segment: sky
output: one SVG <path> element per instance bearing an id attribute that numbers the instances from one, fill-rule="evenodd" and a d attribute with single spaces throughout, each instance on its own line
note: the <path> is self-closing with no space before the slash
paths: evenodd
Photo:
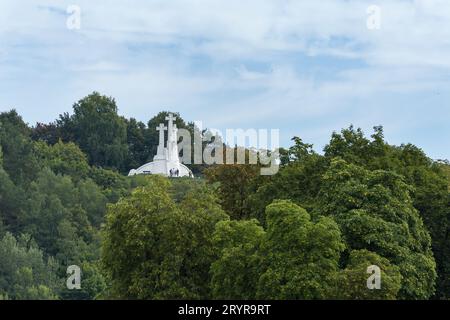
<path id="1" fill-rule="evenodd" d="M 299 136 L 320 151 L 329 140 L 332 132 L 353 125 L 361 128 L 370 136 L 373 126 L 384 125 L 386 140 L 391 144 L 414 143 L 435 159 L 450 159 L 450 0 L 438 0 L 199 0 L 0 0 L 0 111 L 16 109 L 29 124 L 54 121 L 60 113 L 71 112 L 74 103 L 94 91 L 115 98 L 121 115 L 146 122 L 161 110 L 179 111 L 186 121 L 202 121 L 205 127 L 220 129 L 280 129 L 281 146 L 290 146 L 292 136 Z M 72 5 L 80 10 L 79 21 Z"/>

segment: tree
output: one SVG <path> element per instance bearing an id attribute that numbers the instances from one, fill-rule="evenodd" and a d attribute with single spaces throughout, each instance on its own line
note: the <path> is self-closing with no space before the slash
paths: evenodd
<path id="1" fill-rule="evenodd" d="M 302 161 L 312 155 L 316 154 L 313 149 L 313 145 L 311 144 L 304 143 L 302 139 L 299 137 L 295 137 L 291 140 L 294 142 L 294 145 L 289 148 L 290 149 L 284 151 L 283 155 L 281 156 L 280 157 L 281 163 L 285 165 L 293 162 L 297 162 Z"/>
<path id="2" fill-rule="evenodd" d="M 263 245 L 264 263 L 264 271 L 259 279 L 257 297 L 265 299 L 323 299 L 332 298 L 336 287 L 339 268 L 339 262 L 340 254 L 344 248 L 339 229 L 333 219 L 328 217 L 321 217 L 314 223 L 307 212 L 302 208 L 289 201 L 276 201 L 267 207 L 266 211 L 267 231 L 266 239 Z"/>
<path id="3" fill-rule="evenodd" d="M 69 290 L 67 289 L 61 290 L 60 297 L 64 300 L 88 300 L 101 299 L 103 294 L 107 291 L 107 285 L 106 280 L 101 271 L 98 261 L 90 262 L 92 261 L 84 261 L 79 264 L 81 271 L 81 289 L 73 290 Z"/>
<path id="4" fill-rule="evenodd" d="M 89 217 L 79 199 L 79 192 L 69 177 L 65 176 L 56 175 L 48 169 L 39 173 L 38 179 L 34 182 L 30 184 L 28 191 L 28 201 L 25 203 L 26 209 L 23 216 L 20 221 L 21 231 L 31 235 L 42 249 L 48 254 L 54 256 L 65 265 L 75 264 L 80 263 L 89 252 L 86 242 L 92 240 L 92 227 L 89 222 Z"/>
<path id="5" fill-rule="evenodd" d="M 132 187 L 136 187 L 138 185 L 132 185 L 132 183 L 137 183 L 135 182 L 141 178 L 137 177 L 131 177 L 133 178 L 126 177 L 116 171 L 95 167 L 91 167 L 89 172 L 90 177 L 102 190 L 104 194 L 107 198 L 109 202 L 114 203 L 118 201 L 120 197 L 129 195 Z"/>
<path id="6" fill-rule="evenodd" d="M 213 238 L 215 247 L 218 252 L 219 257 L 211 266 L 211 294 L 214 299 L 236 299 L 241 300 L 252 299 L 256 299 L 256 293 L 258 284 L 258 280 L 261 272 L 260 268 L 262 261 L 262 257 L 260 254 L 260 248 L 265 236 L 265 231 L 259 224 L 257 220 L 241 221 L 222 221 L 217 224 Z"/>
<path id="7" fill-rule="evenodd" d="M 99 186 L 91 179 L 81 181 L 76 184 L 78 191 L 79 202 L 86 213 L 90 224 L 94 227 L 99 228 L 104 221 L 104 217 L 106 213 L 106 207 L 108 200 L 104 194 Z"/>
<path id="8" fill-rule="evenodd" d="M 339 286 L 335 295 L 341 299 L 354 300 L 373 300 L 377 299 L 388 300 L 395 300 L 401 287 L 402 277 L 398 267 L 390 263 L 389 260 L 367 250 L 351 250 L 345 269 L 340 272 L 339 279 Z M 380 276 L 381 281 L 379 289 L 368 290 L 367 281 L 369 275 L 367 271 L 369 266 L 375 266 L 380 268 L 381 272 Z"/>
<path id="9" fill-rule="evenodd" d="M 3 154 L 3 168 L 9 175 L 12 181 L 17 185 L 24 185 L 35 179 L 41 167 L 34 153 L 34 149 L 33 144 L 29 136 L 31 131 L 14 109 L 13 111 L 5 112 L 0 114 L 0 144 Z"/>
<path id="10" fill-rule="evenodd" d="M 319 196 L 321 203 L 317 210 L 318 214 L 333 216 L 338 224 L 346 241 L 348 250 L 360 250 L 365 249 L 377 254 L 398 267 L 402 276 L 402 284 L 398 297 L 405 299 L 427 299 L 434 294 L 436 276 L 435 263 L 431 249 L 431 238 L 423 223 L 418 211 L 414 208 L 410 194 L 411 187 L 405 183 L 402 177 L 392 172 L 380 170 L 370 171 L 353 164 L 348 164 L 344 160 L 334 159 L 324 178 L 324 182 Z"/>
<path id="11" fill-rule="evenodd" d="M 234 219 L 242 219 L 249 218 L 248 214 L 250 210 L 249 206 L 247 202 L 250 195 L 255 192 L 255 182 L 259 176 L 260 168 L 256 165 L 233 164 L 229 165 L 220 165 L 214 166 L 205 170 L 204 173 L 210 183 L 218 183 L 218 192 L 222 208 Z"/>
<path id="12" fill-rule="evenodd" d="M 450 297 L 450 208 L 450 198 L 449 194 L 450 184 L 443 165 L 438 161 L 434 161 L 427 157 L 423 150 L 411 144 L 406 144 L 399 146 L 392 146 L 384 141 L 383 127 L 375 127 L 371 140 L 366 138 L 361 130 L 351 128 L 342 130 L 340 134 L 334 133 L 330 142 L 325 148 L 325 158 L 331 159 L 339 157 L 350 163 L 356 164 L 370 170 L 386 170 L 395 172 L 403 176 L 406 183 L 412 187 L 410 193 L 414 206 L 419 212 L 425 225 L 429 231 L 432 239 L 432 248 L 437 265 L 438 277 L 435 297 L 444 299 Z"/>
<path id="13" fill-rule="evenodd" d="M 371 137 L 352 127 L 333 134 L 322 155 L 315 152 L 313 146 L 294 136 L 292 147 L 281 151 L 281 168 L 275 176 L 260 177 L 260 165 L 231 165 L 217 166 L 195 165 L 191 168 L 208 179 L 168 179 L 158 176 L 126 176 L 122 174 L 152 159 L 159 139 L 155 128 L 169 113 L 161 112 L 146 124 L 119 116 L 114 99 L 94 93 L 74 104 L 74 115 L 63 114 L 56 122 L 29 127 L 14 110 L 0 113 L 0 299 L 84 299 L 107 298 L 153 299 L 421 299 L 450 297 L 450 167 L 448 162 L 431 160 L 420 148 L 410 144 L 392 146 L 385 141 L 383 127 L 375 127 Z M 202 139 L 202 149 L 214 145 L 226 146 L 209 131 L 199 129 L 176 114 L 178 128 L 185 128 Z M 71 291 L 63 288 L 67 265 L 79 265 L 82 270 L 82 290 Z M 367 266 L 381 267 L 381 290 L 367 290 Z"/>
<path id="14" fill-rule="evenodd" d="M 56 123 L 52 123 L 46 124 L 38 122 L 35 127 L 31 128 L 31 138 L 35 141 L 42 141 L 50 145 L 53 145 L 63 138 L 61 134 L 61 128 L 58 127 Z"/>
<path id="15" fill-rule="evenodd" d="M 440 164 L 440 167 L 443 172 L 447 178 L 448 184 L 448 188 L 450 192 L 450 166 L 449 162 L 444 162 L 446 163 Z"/>
<path id="16" fill-rule="evenodd" d="M 86 156 L 74 142 L 64 143 L 60 140 L 53 145 L 49 145 L 42 141 L 35 142 L 35 146 L 36 154 L 39 158 L 41 163 L 42 163 L 49 168 L 55 173 L 70 176 L 74 181 L 78 181 L 81 179 L 86 179 L 88 176 L 90 168 Z"/>
<path id="17" fill-rule="evenodd" d="M 248 196 L 247 202 L 250 209 L 250 216 L 258 219 L 261 223 L 265 224 L 265 208 L 275 200 L 283 199 L 291 201 L 311 212 L 317 207 L 317 197 L 321 187 L 323 174 L 325 173 L 329 165 L 329 160 L 318 154 L 312 150 L 312 145 L 306 144 L 299 138 L 294 138 L 295 145 L 285 152 L 284 163 L 276 175 L 264 178 L 259 178 L 254 189 L 256 191 Z"/>
<path id="18" fill-rule="evenodd" d="M 148 162 L 151 160 L 151 149 L 152 145 L 146 140 L 149 134 L 148 130 L 144 123 L 140 122 L 133 118 L 128 119 L 130 120 L 125 119 L 127 128 L 128 159 L 127 160 L 127 170 L 135 169 Z"/>
<path id="19" fill-rule="evenodd" d="M 69 131 L 68 138 L 72 137 L 79 146 L 88 156 L 91 165 L 124 170 L 128 150 L 127 143 L 127 132 L 125 120 L 117 114 L 117 108 L 115 100 L 109 97 L 103 96 L 96 92 L 94 92 L 73 105 L 74 114 L 68 118 L 65 116 L 61 116 L 60 124 L 65 126 L 64 130 Z"/>
<path id="20" fill-rule="evenodd" d="M 304 209 L 289 201 L 279 199 L 266 208 L 266 232 L 256 220 L 243 221 L 224 221 L 217 224 L 213 239 L 219 253 L 219 257 L 211 266 L 212 279 L 211 284 L 213 298 L 225 299 L 324 299 L 336 297 L 336 289 L 339 277 L 339 259 L 344 247 L 337 224 L 330 217 L 319 217 L 315 223 Z"/>
<path id="21" fill-rule="evenodd" d="M 29 237 L 23 236 L 17 241 L 11 233 L 6 233 L 4 237 L 0 240 L 0 275 L 0 295 L 19 300 L 30 299 L 43 299 L 45 300 L 57 298 L 57 292 L 60 287 L 60 278 L 59 280 L 56 273 L 58 265 L 51 257 L 46 261 L 42 252 Z"/>
<path id="22" fill-rule="evenodd" d="M 178 205 L 174 202 L 169 193 L 170 183 L 168 179 L 157 176 L 148 177 L 148 184 L 135 190 L 129 197 L 121 199 L 118 203 L 109 207 L 104 235 L 102 262 L 111 282 L 111 297 L 139 299 L 182 299 L 205 298 L 209 286 L 208 269 L 213 256 L 211 237 L 216 223 L 226 218 L 212 195 L 202 189 L 190 194 Z"/>
<path id="23" fill-rule="evenodd" d="M 7 229 L 11 231 L 15 231 L 17 227 L 17 222 L 21 214 L 21 205 L 23 198 L 20 188 L 16 187 L 8 175 L 3 168 L 3 160 L 2 153 L 0 147 L 0 236 L 2 236 L 1 230 Z"/>
<path id="24" fill-rule="evenodd" d="M 221 221 L 227 221 L 230 217 L 225 214 L 218 202 L 217 198 L 213 191 L 204 184 L 200 184 L 192 188 L 186 195 L 179 205 L 179 207 L 183 215 L 183 229 L 185 230 L 189 243 L 184 252 L 185 259 L 183 263 L 182 274 L 186 275 L 189 279 L 190 292 L 198 292 L 197 297 L 203 299 L 210 297 L 210 285 L 211 278 L 209 271 L 212 262 L 217 258 L 217 254 L 212 237 L 217 223 Z"/>

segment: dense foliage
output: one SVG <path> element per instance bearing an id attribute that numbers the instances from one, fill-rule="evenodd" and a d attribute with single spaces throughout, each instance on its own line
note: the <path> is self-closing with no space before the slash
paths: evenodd
<path id="1" fill-rule="evenodd" d="M 146 123 L 119 116 L 115 100 L 95 92 L 74 104 L 72 114 L 62 114 L 56 122 L 29 127 L 14 110 L 0 113 L 0 299 L 364 299 L 450 299 L 450 167 L 447 161 L 434 161 L 415 145 L 392 146 L 385 141 L 382 127 L 376 127 L 371 137 L 352 127 L 333 133 L 322 154 L 315 152 L 312 146 L 295 137 L 291 148 L 282 150 L 280 171 L 275 176 L 261 176 L 259 165 L 191 165 L 197 179 L 170 179 L 158 176 L 126 177 L 128 170 L 150 161 L 156 152 L 158 134 L 155 128 L 169 113 L 161 112 Z M 82 290 L 68 290 L 66 268 L 77 264 L 82 270 Z M 368 267 L 375 265 L 381 269 L 381 290 L 367 290 Z M 211 136 L 177 115 L 176 125 L 204 138 Z M 203 139 L 202 148 L 209 144 L 208 139 Z"/>

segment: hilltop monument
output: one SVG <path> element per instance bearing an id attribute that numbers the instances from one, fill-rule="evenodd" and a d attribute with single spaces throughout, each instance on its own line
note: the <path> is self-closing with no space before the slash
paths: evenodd
<path id="1" fill-rule="evenodd" d="M 157 153 L 154 157 L 153 162 L 148 163 L 136 169 L 131 169 L 128 176 L 144 174 L 157 174 L 169 177 L 194 177 L 191 170 L 181 163 L 179 159 L 177 132 L 178 130 L 176 124 L 174 124 L 175 117 L 171 113 L 164 119 L 168 121 L 167 128 L 163 122 L 156 129 L 159 133 L 159 144 L 157 149 Z M 167 141 L 165 141 L 165 131 L 168 130 Z"/>

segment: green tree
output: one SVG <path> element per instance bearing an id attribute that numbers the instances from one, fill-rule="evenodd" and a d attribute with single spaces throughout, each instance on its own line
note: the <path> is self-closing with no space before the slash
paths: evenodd
<path id="1" fill-rule="evenodd" d="M 38 122 L 35 126 L 31 128 L 31 138 L 35 141 L 42 141 L 50 145 L 54 145 L 55 144 L 60 140 L 62 139 L 61 132 L 60 128 L 58 127 L 56 123 L 52 123 L 46 124 Z"/>
<path id="2" fill-rule="evenodd" d="M 104 194 L 99 186 L 91 179 L 89 179 L 78 182 L 76 186 L 78 191 L 78 200 L 81 206 L 86 213 L 90 224 L 94 227 L 99 228 L 104 219 L 106 212 L 106 207 L 108 200 Z"/>
<path id="3" fill-rule="evenodd" d="M 127 130 L 125 120 L 117 114 L 118 109 L 115 100 L 109 97 L 103 96 L 96 92 L 94 92 L 73 105 L 74 114 L 68 118 L 65 116 L 61 116 L 60 126 L 63 126 L 62 130 L 70 132 L 69 137 L 70 141 L 75 141 L 88 156 L 89 160 L 92 165 L 120 170 L 124 170 L 128 150 L 127 141 Z"/>
<path id="4" fill-rule="evenodd" d="M 9 175 L 12 181 L 17 185 L 24 185 L 35 179 L 41 167 L 34 152 L 34 148 L 33 143 L 30 138 L 30 130 L 15 110 L 7 112 L 0 113 L 0 144 L 3 154 L 3 168 Z"/>
<path id="5" fill-rule="evenodd" d="M 102 261 L 111 283 L 111 297 L 146 299 L 154 299 L 205 298 L 209 286 L 208 270 L 214 254 L 212 247 L 211 238 L 216 222 L 227 218 L 215 202 L 213 196 L 202 189 L 190 194 L 177 206 L 170 196 L 170 183 L 168 179 L 157 176 L 148 177 L 148 184 L 135 190 L 129 197 L 121 199 L 118 203 L 109 207 L 107 215 L 102 254 Z"/>
<path id="6" fill-rule="evenodd" d="M 376 300 L 380 299 L 385 300 L 392 300 L 396 299 L 401 286 L 402 277 L 398 267 L 390 263 L 388 259 L 381 257 L 375 253 L 362 249 L 364 250 L 355 250 L 351 251 L 346 267 L 341 272 L 339 276 L 339 285 L 337 288 L 336 297 L 349 300 Z M 368 266 L 376 266 L 380 268 L 381 272 L 381 287 L 378 289 L 368 290 L 367 283 L 367 279 L 371 275 L 367 273 Z"/>
<path id="7" fill-rule="evenodd" d="M 0 147 L 0 236 L 2 235 L 1 230 L 7 229 L 11 231 L 17 231 L 17 222 L 21 214 L 21 205 L 23 198 L 22 193 L 20 188 L 15 186 L 8 175 L 3 168 L 3 160 L 2 153 Z"/>
<path id="8" fill-rule="evenodd" d="M 133 178 L 126 177 L 116 171 L 95 167 L 91 167 L 90 172 L 90 178 L 102 189 L 103 193 L 107 198 L 109 202 L 114 203 L 118 201 L 120 197 L 129 195 L 132 187 L 132 183 L 134 183 L 141 178 L 139 177 L 131 177 Z"/>
<path id="9" fill-rule="evenodd" d="M 149 138 L 149 133 L 145 124 L 133 118 L 128 119 L 130 120 L 125 119 L 127 128 L 128 159 L 127 160 L 127 170 L 135 169 L 146 163 L 151 161 L 152 146 L 149 141 L 145 140 Z"/>
<path id="10" fill-rule="evenodd" d="M 435 263 L 431 248 L 431 238 L 423 223 L 418 211 L 414 208 L 410 194 L 411 187 L 405 183 L 402 177 L 392 172 L 380 170 L 370 171 L 353 164 L 348 164 L 343 160 L 335 159 L 324 177 L 324 182 L 319 196 L 321 203 L 318 213 L 335 217 L 345 239 L 349 250 L 357 250 L 366 249 L 388 259 L 391 264 L 398 266 L 402 277 L 402 286 L 399 292 L 399 298 L 410 299 L 426 299 L 433 296 L 436 276 Z"/>
<path id="11" fill-rule="evenodd" d="M 431 160 L 423 151 L 414 145 L 408 144 L 397 146 L 390 145 L 384 141 L 383 127 L 375 127 L 371 139 L 366 138 L 361 130 L 351 127 L 340 132 L 342 133 L 334 133 L 330 142 L 325 148 L 325 156 L 329 159 L 339 157 L 350 163 L 356 164 L 370 170 L 386 170 L 395 172 L 403 176 L 407 184 L 412 186 L 410 193 L 414 206 L 419 212 L 425 225 L 429 231 L 432 239 L 432 248 L 436 260 L 438 273 L 437 288 L 435 298 L 450 298 L 450 200 L 449 191 L 450 185 L 445 172 L 445 167 L 440 162 Z"/>
<path id="12" fill-rule="evenodd" d="M 441 169 L 447 178 L 449 191 L 450 191 L 450 165 L 448 161 L 445 162 L 440 164 Z"/>
<path id="13" fill-rule="evenodd" d="M 250 216 L 256 218 L 264 224 L 265 222 L 265 208 L 275 200 L 280 199 L 289 200 L 311 212 L 316 208 L 318 202 L 317 197 L 321 187 L 323 175 L 329 166 L 329 160 L 318 154 L 312 150 L 312 145 L 306 144 L 299 138 L 293 138 L 295 144 L 286 152 L 282 160 L 284 163 L 276 175 L 264 178 L 259 178 L 254 188 L 255 192 L 248 195 L 247 202 L 250 208 Z"/>
<path id="14" fill-rule="evenodd" d="M 191 292 L 198 292 L 197 296 L 204 299 L 210 297 L 210 288 L 209 286 L 211 279 L 209 272 L 211 264 L 217 257 L 217 253 L 212 238 L 217 222 L 228 220 L 230 218 L 223 211 L 214 192 L 204 184 L 199 184 L 187 192 L 186 195 L 179 205 L 179 207 L 183 215 L 182 223 L 189 243 L 182 255 L 186 257 L 183 264 L 182 273 L 187 276 L 189 280 L 188 285 Z"/>
<path id="15" fill-rule="evenodd" d="M 49 168 L 55 173 L 70 176 L 74 181 L 78 181 L 81 179 L 86 179 L 88 176 L 90 168 L 86 156 L 74 142 L 64 143 L 60 140 L 53 145 L 49 145 L 42 141 L 35 142 L 35 146 L 36 154 L 39 158 L 41 163 L 42 163 Z"/>
<path id="16" fill-rule="evenodd" d="M 0 241 L 0 295 L 13 299 L 23 300 L 26 299 L 57 299 L 57 294 L 61 282 L 56 273 L 58 265 L 51 257 L 46 261 L 42 252 L 29 237 L 23 236 L 17 241 L 11 233 L 7 233 Z"/>
<path id="17" fill-rule="evenodd" d="M 204 173 L 209 182 L 218 185 L 218 192 L 222 208 L 234 219 L 242 219 L 249 218 L 250 207 L 248 203 L 249 196 L 255 192 L 256 182 L 260 174 L 260 168 L 256 165 L 232 164 L 228 165 L 221 165 L 213 166 L 205 170 Z"/>
<path id="18" fill-rule="evenodd" d="M 311 221 L 310 215 L 302 208 L 289 201 L 276 201 L 267 207 L 266 212 L 267 229 L 266 239 L 263 245 L 264 263 L 264 271 L 259 279 L 257 297 L 267 299 L 324 299 L 333 297 L 338 278 L 340 254 L 344 248 L 339 229 L 333 219 L 328 217 L 321 217 L 315 222 Z"/>
<path id="19" fill-rule="evenodd" d="M 30 234 L 47 254 L 54 256 L 65 265 L 69 265 L 73 262 L 78 262 L 82 261 L 82 257 L 87 251 L 87 242 L 91 240 L 93 230 L 89 222 L 89 217 L 79 199 L 79 192 L 69 177 L 65 176 L 56 175 L 48 169 L 39 173 L 38 179 L 34 182 L 30 184 L 28 191 L 28 200 L 25 205 L 24 214 L 20 222 L 22 232 Z"/>
<path id="20" fill-rule="evenodd" d="M 262 259 L 260 255 L 260 248 L 265 236 L 265 232 L 259 224 L 257 220 L 243 221 L 236 221 L 221 221 L 216 226 L 216 230 L 213 237 L 214 243 L 218 251 L 219 258 L 211 265 L 211 292 L 213 299 L 237 299 L 241 300 L 252 299 L 256 299 L 256 294 Z"/>

